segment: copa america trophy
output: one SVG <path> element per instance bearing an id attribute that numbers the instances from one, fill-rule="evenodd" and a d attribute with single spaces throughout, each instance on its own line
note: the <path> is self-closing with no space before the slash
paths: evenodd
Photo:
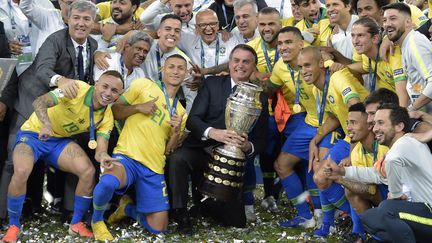
<path id="1" fill-rule="evenodd" d="M 212 157 L 204 174 L 204 180 L 200 187 L 200 191 L 206 196 L 223 201 L 228 201 L 234 199 L 239 199 L 241 195 L 243 183 L 243 177 L 245 172 L 246 156 L 239 148 L 233 145 L 229 145 L 225 144 L 217 147 L 213 150 Z M 245 82 L 238 85 L 235 92 L 228 97 L 225 112 L 225 122 L 227 130 L 234 130 L 238 135 L 247 134 L 251 131 L 259 117 L 262 109 L 260 99 L 260 94 L 263 90 L 259 86 Z"/>

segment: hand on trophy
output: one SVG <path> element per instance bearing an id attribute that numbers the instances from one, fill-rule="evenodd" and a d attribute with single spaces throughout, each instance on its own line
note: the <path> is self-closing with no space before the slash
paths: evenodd
<path id="1" fill-rule="evenodd" d="M 239 135 L 234 131 L 233 130 L 219 129 L 211 128 L 208 134 L 208 137 L 219 142 L 221 142 L 228 145 L 233 145 L 241 148 L 247 139 L 246 135 L 246 139 L 243 137 Z"/>

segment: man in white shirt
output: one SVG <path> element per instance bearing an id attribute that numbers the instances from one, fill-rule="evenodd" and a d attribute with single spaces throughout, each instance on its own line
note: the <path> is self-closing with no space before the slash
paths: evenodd
<path id="1" fill-rule="evenodd" d="M 178 47 L 185 52 L 186 55 L 191 59 L 193 63 L 197 65 L 201 68 L 207 68 L 219 65 L 220 64 L 228 62 L 229 56 L 232 50 L 237 44 L 233 37 L 226 41 L 224 41 L 222 37 L 218 32 L 219 28 L 219 22 L 216 13 L 210 9 L 206 9 L 197 13 L 196 18 L 196 36 L 188 33 L 183 33 L 180 41 Z"/>
<path id="2" fill-rule="evenodd" d="M 110 57 L 106 58 L 106 62 L 107 62 L 109 66 L 107 69 L 103 70 L 94 65 L 94 74 L 93 79 L 98 80 L 101 75 L 107 70 L 115 70 L 122 74 L 124 81 L 125 81 L 124 88 L 126 90 L 134 79 L 141 78 L 145 78 L 144 71 L 139 67 L 144 61 L 149 51 L 153 41 L 151 37 L 147 33 L 139 31 L 135 31 L 135 33 L 131 35 L 126 44 L 123 53 L 109 53 Z"/>
<path id="3" fill-rule="evenodd" d="M 257 28 L 258 23 L 257 25 L 258 8 L 255 0 L 238 0 L 233 3 L 234 11 L 234 17 L 236 22 L 236 26 L 231 32 L 238 43 L 245 44 L 259 36 L 259 32 Z"/>

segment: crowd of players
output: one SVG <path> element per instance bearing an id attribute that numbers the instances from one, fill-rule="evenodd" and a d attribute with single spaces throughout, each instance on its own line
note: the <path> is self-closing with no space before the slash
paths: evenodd
<path id="1" fill-rule="evenodd" d="M 427 242 L 432 236 L 432 154 L 427 144 L 432 138 L 432 117 L 428 112 L 428 105 L 432 98 L 432 57 L 430 0 L 399 2 L 391 0 L 197 0 L 115 0 L 97 3 L 84 0 L 5 0 L 0 3 L 0 57 L 18 59 L 15 70 L 0 96 L 1 161 L 0 188 L 0 220 L 10 220 L 2 242 L 16 242 L 22 230 L 20 219 L 23 212 L 31 214 L 40 210 L 44 177 L 46 172 L 52 211 L 61 211 L 69 222 L 69 233 L 98 240 L 114 240 L 106 224 L 115 224 L 127 216 L 136 220 L 151 234 L 166 232 L 170 218 L 177 223 L 176 232 L 189 235 L 194 231 L 190 217 L 202 216 L 211 217 L 225 226 L 243 227 L 255 219 L 253 191 L 256 183 L 254 160 L 259 159 L 264 185 L 264 196 L 260 206 L 280 217 L 280 227 L 313 229 L 312 234 L 317 237 L 328 237 L 335 229 L 335 218 L 349 216 L 353 223 L 352 231 L 342 237 L 344 242 L 380 241 L 389 242 Z M 198 189 L 214 148 L 221 144 L 236 145 L 247 155 L 241 200 L 221 201 L 204 197 Z M 265 90 L 261 95 L 262 111 L 250 134 L 239 134 L 225 128 L 225 108 L 227 99 L 241 82 L 252 82 Z M 278 213 L 282 190 L 298 213 L 288 220 Z M 90 230 L 84 218 L 91 211 Z"/>

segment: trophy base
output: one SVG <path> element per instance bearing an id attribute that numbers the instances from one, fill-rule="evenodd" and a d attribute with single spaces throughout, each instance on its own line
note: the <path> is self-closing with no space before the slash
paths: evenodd
<path id="1" fill-rule="evenodd" d="M 212 161 L 209 162 L 208 167 L 204 175 L 204 179 L 199 188 L 200 192 L 209 197 L 222 201 L 228 201 L 240 199 L 243 186 L 243 180 L 245 164 L 246 164 L 245 155 L 241 152 L 229 150 L 225 146 L 216 148 L 213 152 Z M 228 155 L 236 155 L 236 157 L 232 157 Z"/>

